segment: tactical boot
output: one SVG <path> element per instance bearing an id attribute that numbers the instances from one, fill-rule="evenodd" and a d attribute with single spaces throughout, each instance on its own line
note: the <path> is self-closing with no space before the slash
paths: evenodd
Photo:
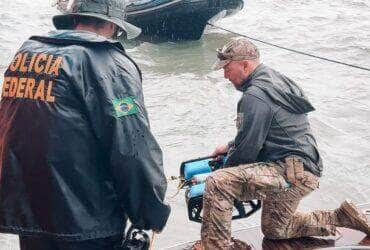
<path id="1" fill-rule="evenodd" d="M 336 219 L 337 221 L 336 226 L 340 227 L 344 227 L 361 231 L 368 235 L 370 235 L 370 221 L 366 219 L 366 215 L 359 210 L 354 204 L 346 200 L 341 205 L 338 209 L 334 210 L 334 214 L 336 215 Z"/>

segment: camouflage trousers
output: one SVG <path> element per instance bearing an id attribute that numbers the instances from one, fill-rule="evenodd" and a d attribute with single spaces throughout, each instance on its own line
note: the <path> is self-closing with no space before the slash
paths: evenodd
<path id="1" fill-rule="evenodd" d="M 280 165 L 273 163 L 256 163 L 223 169 L 213 172 L 207 179 L 206 184 L 206 188 L 203 200 L 203 217 L 201 233 L 202 243 L 204 249 L 231 249 L 231 222 L 234 200 L 246 201 L 256 199 L 262 200 L 262 231 L 267 239 L 282 239 L 315 236 L 324 236 L 335 235 L 334 216 L 333 211 L 317 211 L 306 213 L 296 211 L 301 199 L 310 193 L 318 187 L 318 177 L 304 170 L 300 181 L 289 187 L 289 183 L 286 181 L 287 177 Z"/>

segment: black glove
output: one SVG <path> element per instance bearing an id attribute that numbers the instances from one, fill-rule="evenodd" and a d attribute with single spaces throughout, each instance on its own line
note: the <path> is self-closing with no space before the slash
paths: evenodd
<path id="1" fill-rule="evenodd" d="M 149 250 L 150 242 L 150 238 L 147 234 L 147 233 L 141 230 L 137 229 L 132 226 L 131 226 L 128 231 L 121 245 L 115 248 L 117 250 Z"/>

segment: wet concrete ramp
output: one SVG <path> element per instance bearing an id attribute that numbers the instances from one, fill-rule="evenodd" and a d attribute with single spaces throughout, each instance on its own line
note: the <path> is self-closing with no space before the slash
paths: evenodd
<path id="1" fill-rule="evenodd" d="M 310 237 L 286 240 L 271 240 L 265 239 L 259 226 L 257 226 L 238 230 L 233 232 L 233 237 L 242 240 L 250 245 L 250 249 L 261 250 L 295 250 L 302 249 L 306 250 L 317 249 L 339 249 L 344 250 L 355 249 L 370 250 L 370 237 L 361 232 L 344 228 L 338 228 L 338 234 L 334 237 Z M 189 242 L 177 245 L 166 249 L 169 250 L 190 250 L 195 242 Z M 366 212 L 370 217 L 370 203 L 368 204 L 357 206 L 362 210 Z"/>

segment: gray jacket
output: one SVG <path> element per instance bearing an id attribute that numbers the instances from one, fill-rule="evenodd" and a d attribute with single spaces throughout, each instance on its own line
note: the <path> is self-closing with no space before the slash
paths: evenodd
<path id="1" fill-rule="evenodd" d="M 320 177 L 323 168 L 322 161 L 320 157 L 315 139 L 311 131 L 309 122 L 307 117 L 307 113 L 314 110 L 313 107 L 305 96 L 301 88 L 290 79 L 276 71 L 262 64 L 255 69 L 255 70 L 245 81 L 239 90 L 243 92 L 243 96 L 239 102 L 237 110 L 238 112 L 237 124 L 238 132 L 229 151 L 226 165 L 231 166 L 261 161 L 266 162 L 275 162 L 291 155 L 295 155 L 300 157 L 305 165 L 305 169 Z"/>

